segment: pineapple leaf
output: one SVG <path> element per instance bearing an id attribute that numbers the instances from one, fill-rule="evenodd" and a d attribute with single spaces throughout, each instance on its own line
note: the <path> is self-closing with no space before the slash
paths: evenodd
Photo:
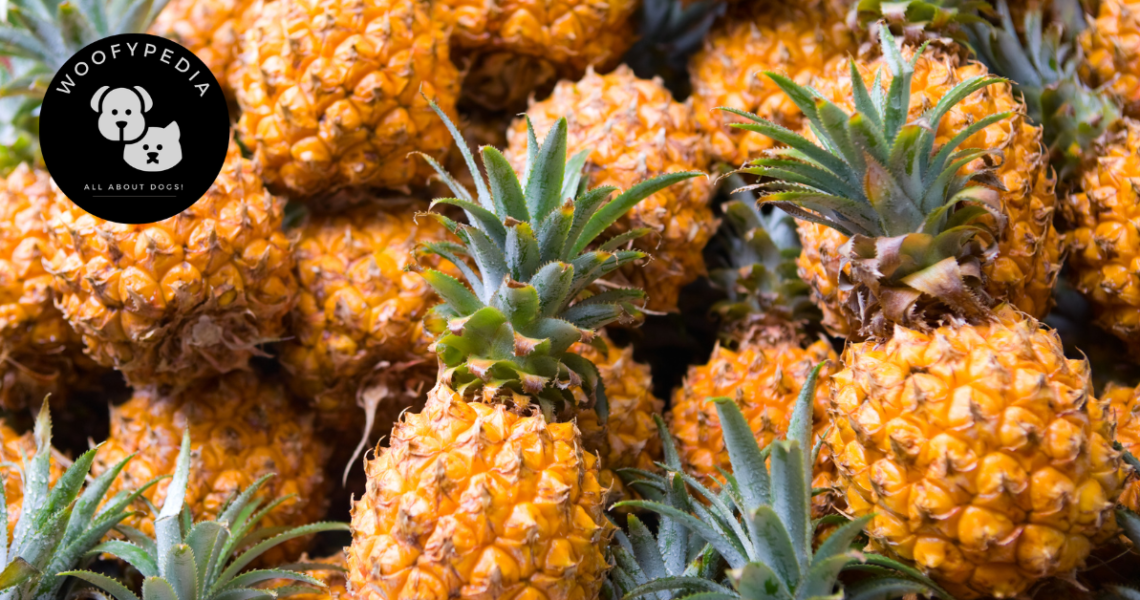
<path id="1" fill-rule="evenodd" d="M 463 209 L 468 216 L 469 221 L 485 233 L 500 247 L 504 246 L 507 235 L 507 229 L 494 213 L 472 202 L 466 200 L 453 198 L 433 199 L 429 209 L 441 204 L 453 206 Z"/>
<path id="2" fill-rule="evenodd" d="M 59 573 L 60 577 L 72 576 L 97 586 L 109 593 L 117 600 L 141 600 L 133 592 L 114 579 L 101 574 L 88 571 L 67 571 Z"/>
<path id="3" fill-rule="evenodd" d="M 281 579 L 304 582 L 320 588 L 328 587 L 322 582 L 311 576 L 291 570 L 281 569 L 258 569 L 248 571 L 236 577 L 227 585 L 225 589 L 245 588 L 262 582 L 277 579 Z"/>
<path id="4" fill-rule="evenodd" d="M 755 441 L 751 430 L 737 405 L 726 396 L 707 400 L 715 404 L 723 432 L 725 447 L 728 451 L 731 463 L 734 467 L 734 475 L 740 486 L 741 495 L 744 503 L 743 510 L 750 514 L 760 507 L 769 503 L 771 492 L 770 478 L 765 462 Z"/>
<path id="5" fill-rule="evenodd" d="M 319 522 L 295 528 L 259 543 L 248 549 L 232 561 L 229 565 L 218 577 L 210 591 L 211 595 L 226 589 L 229 582 L 251 562 L 268 550 L 292 539 L 326 531 L 350 531 L 347 524 L 331 522 Z"/>
<path id="6" fill-rule="evenodd" d="M 16 557 L 13 561 L 6 566 L 0 573 L 0 590 L 5 590 L 22 585 L 39 577 L 41 572 L 32 565 L 22 558 Z"/>
<path id="7" fill-rule="evenodd" d="M 860 580 L 845 587 L 843 596 L 847 600 L 884 600 L 918 594 L 923 594 L 927 592 L 926 586 L 916 582 L 898 578 L 888 577 L 880 577 Z"/>
<path id="8" fill-rule="evenodd" d="M 421 156 L 433 169 L 437 175 L 452 192 L 459 198 L 469 202 L 474 202 L 467 189 L 460 183 L 433 157 L 425 153 L 415 152 L 414 154 Z"/>
<path id="9" fill-rule="evenodd" d="M 421 92 L 424 99 L 428 101 L 430 107 L 442 120 L 455 141 L 464 160 L 477 189 L 479 204 L 488 209 L 492 209 L 491 197 L 469 147 L 456 126 L 447 115 L 436 103 Z M 441 167 L 435 170 L 450 179 L 450 175 Z M 457 184 L 460 189 L 463 186 Z"/>
<path id="10" fill-rule="evenodd" d="M 506 264 L 511 278 L 516 281 L 527 281 L 533 276 L 541 263 L 541 252 L 538 240 L 528 223 L 523 222 L 513 225 L 506 230 L 506 241 L 504 245 Z"/>
<path id="11" fill-rule="evenodd" d="M 588 219 L 580 235 L 576 240 L 572 252 L 576 254 L 581 252 L 607 228 L 642 200 L 654 193 L 681 181 L 706 174 L 698 171 L 690 171 L 660 175 L 638 183 L 605 205 Z"/>
<path id="12" fill-rule="evenodd" d="M 496 211 L 499 215 L 504 215 L 520 221 L 529 221 L 530 217 L 522 188 L 508 160 L 495 148 L 487 146 L 482 149 L 484 164 L 487 170 L 491 196 L 494 200 Z"/>
<path id="13" fill-rule="evenodd" d="M 173 548 L 166 561 L 166 575 L 164 580 L 170 584 L 178 600 L 197 600 L 197 592 L 198 574 L 196 570 L 196 561 L 192 548 L 185 544 L 179 544 Z M 146 595 L 144 586 L 144 597 Z"/>
<path id="14" fill-rule="evenodd" d="M 570 260 L 575 253 L 573 249 L 584 227 L 596 211 L 617 188 L 610 186 L 602 186 L 585 193 L 576 200 L 574 206 L 574 218 L 564 246 L 562 260 Z"/>
<path id="15" fill-rule="evenodd" d="M 721 532 L 688 513 L 663 503 L 659 502 L 640 500 L 620 501 L 613 506 L 617 508 L 623 508 L 627 507 L 648 510 L 683 524 L 687 528 L 700 536 L 717 550 L 730 565 L 742 565 L 748 563 L 747 558 L 743 551 L 723 536 Z"/>
<path id="16" fill-rule="evenodd" d="M 588 150 L 583 150 L 576 153 L 567 161 L 565 169 L 566 176 L 561 191 L 561 198 L 572 198 L 577 195 L 577 191 L 582 180 L 582 173 L 590 153 Z"/>
<path id="17" fill-rule="evenodd" d="M 131 565 L 144 577 L 158 576 L 158 568 L 153 558 L 147 550 L 135 544 L 119 540 L 109 540 L 89 550 L 88 556 L 97 556 L 103 553 L 109 554 Z"/>
<path id="18" fill-rule="evenodd" d="M 784 588 L 794 589 L 801 578 L 801 569 L 806 569 L 808 564 L 801 555 L 801 549 L 796 547 L 794 540 L 797 532 L 789 532 L 786 526 L 795 526 L 770 506 L 765 505 L 759 507 L 752 513 L 750 529 L 755 553 L 755 561 L 767 566 L 775 573 Z M 805 521 L 801 517 L 800 524 Z"/>
<path id="19" fill-rule="evenodd" d="M 528 179 L 525 196 L 529 213 L 534 220 L 540 222 L 561 203 L 562 184 L 564 180 L 566 164 L 565 160 L 567 139 L 567 124 L 565 118 L 560 118 L 546 135 L 532 165 Z"/>
<path id="20" fill-rule="evenodd" d="M 180 600 L 175 592 L 173 585 L 166 579 L 162 577 L 149 577 L 144 580 L 142 586 L 142 592 L 143 600 Z"/>

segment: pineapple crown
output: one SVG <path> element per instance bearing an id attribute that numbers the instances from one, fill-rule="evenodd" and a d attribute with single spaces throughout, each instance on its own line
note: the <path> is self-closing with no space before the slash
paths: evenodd
<path id="1" fill-rule="evenodd" d="M 639 78 L 648 79 L 660 77 L 667 88 L 677 97 L 688 97 L 691 86 L 687 68 L 689 59 L 701 46 L 714 22 L 727 11 L 727 3 L 717 0 L 699 0 L 688 2 L 681 0 L 646 0 L 641 5 L 639 29 L 637 39 L 623 57 L 622 63 L 630 66 Z"/>
<path id="2" fill-rule="evenodd" d="M 435 161 L 425 156 L 457 197 L 435 200 L 431 206 L 448 205 L 464 210 L 469 223 L 458 223 L 437 212 L 429 212 L 461 241 L 422 243 L 417 251 L 440 256 L 458 266 L 468 285 L 435 269 L 422 269 L 422 274 L 442 300 L 424 320 L 428 330 L 436 335 L 435 348 L 445 368 L 442 378 L 461 392 L 480 388 L 487 401 L 506 390 L 537 396 L 541 402 L 571 400 L 569 386 L 582 385 L 589 397 L 605 407 L 601 381 L 593 364 L 568 349 L 577 341 L 591 339 L 594 330 L 638 310 L 632 303 L 645 297 L 641 289 L 613 287 L 591 295 L 592 284 L 622 266 L 646 257 L 641 251 L 620 249 L 648 231 L 636 228 L 591 247 L 614 222 L 644 198 L 676 182 L 698 176 L 700 172 L 669 173 L 644 181 L 611 199 L 615 187 L 605 186 L 587 191 L 582 169 L 588 153 L 580 152 L 567 161 L 567 125 L 564 118 L 555 123 L 540 146 L 529 120 L 526 172 L 520 180 L 502 154 L 491 146 L 481 148 L 486 181 L 452 121 L 432 102 L 456 140 L 474 180 L 478 197 L 474 198 Z"/>
<path id="3" fill-rule="evenodd" d="M 1019 35 L 1005 0 L 998 0 L 997 13 L 1000 18 L 1000 28 L 982 20 L 964 26 L 969 45 L 978 59 L 992 72 L 1009 78 L 1015 90 L 1024 97 L 1029 118 L 1043 127 L 1043 140 L 1050 153 L 1053 165 L 1062 180 L 1068 179 L 1078 171 L 1085 150 L 1122 116 L 1120 109 L 1110 96 L 1088 88 L 1080 79 L 1077 70 L 1082 60 L 1080 47 L 1075 38 L 1084 24 L 1080 6 L 1076 2 L 1061 0 L 1054 1 L 1054 11 L 1067 27 L 1055 22 L 1045 28 L 1042 10 L 1034 6 L 1028 9 L 1024 16 L 1024 33 Z"/>
<path id="4" fill-rule="evenodd" d="M 727 298 L 712 307 L 730 327 L 726 329 L 732 342 L 758 320 L 786 323 L 818 320 L 817 311 L 809 296 L 810 287 L 798 276 L 796 261 L 802 249 L 793 218 L 781 209 L 771 205 L 769 214 L 764 214 L 751 193 L 752 186 L 743 186 L 738 174 L 729 177 L 737 184 L 731 200 L 722 205 L 724 220 L 718 235 L 724 251 L 727 266 L 710 271 L 710 279 L 715 286 L 725 291 Z"/>
<path id="5" fill-rule="evenodd" d="M 144 577 L 141 590 L 143 600 L 265 600 L 301 593 L 310 593 L 326 586 L 313 577 L 285 568 L 251 570 L 241 573 L 250 563 L 268 550 L 291 539 L 325 531 L 349 531 L 346 523 L 316 523 L 291 529 L 274 527 L 253 529 L 265 515 L 292 496 L 279 498 L 262 507 L 262 500 L 254 498 L 255 493 L 272 475 L 265 475 L 239 494 L 223 508 L 217 520 L 194 522 L 189 509 L 184 503 L 190 472 L 190 436 L 185 431 L 175 470 L 161 510 L 154 521 L 155 537 L 151 539 L 134 528 L 119 526 L 118 530 L 130 540 L 109 540 L 93 549 L 90 554 L 107 553 L 128 563 Z M 116 600 L 140 600 L 137 595 L 117 580 L 92 571 L 71 571 L 59 574 L 73 576 L 103 589 Z M 277 578 L 307 584 L 266 589 L 251 587 Z"/>
<path id="6" fill-rule="evenodd" d="M 616 565 L 609 586 L 628 597 L 682 598 L 699 597 L 729 600 L 800 600 L 841 597 L 849 600 L 900 597 L 906 594 L 927 594 L 946 600 L 953 598 L 919 571 L 883 556 L 856 551 L 856 541 L 872 514 L 848 522 L 842 515 L 832 515 L 814 522 L 811 515 L 812 471 L 823 440 L 813 443 L 812 423 L 813 399 L 822 363 L 811 372 L 795 403 L 786 437 L 761 449 L 739 407 L 729 397 L 713 398 L 718 414 L 733 473 L 721 472 L 726 483 L 715 493 L 682 470 L 676 449 L 662 421 L 656 416 L 665 450 L 664 475 L 638 470 L 625 470 L 622 474 L 641 477 L 631 485 L 649 499 L 619 502 L 614 507 L 640 508 L 656 513 L 660 518 L 657 540 L 636 517 L 630 517 L 629 536 L 620 536 L 613 551 Z M 859 581 L 838 592 L 840 572 L 852 566 L 876 575 Z M 818 527 L 838 526 L 814 551 L 813 540 Z M 727 577 L 720 577 L 711 553 L 728 565 Z M 692 499 L 690 490 L 701 496 L 703 502 Z"/>
<path id="7" fill-rule="evenodd" d="M 123 491 L 103 503 L 108 489 L 133 455 L 127 457 L 84 487 L 98 447 L 91 449 L 74 461 L 53 486 L 49 486 L 51 446 L 51 421 L 46 398 L 34 425 L 35 454 L 22 469 L 23 502 L 10 545 L 6 533 L 0 545 L 0 600 L 45 600 L 67 597 L 64 586 L 67 570 L 74 568 L 109 531 L 131 515 L 126 509 L 144 490 L 154 484 L 156 480 L 133 492 Z M 7 500 L 0 484 L 0 524 L 7 524 Z"/>
<path id="8" fill-rule="evenodd" d="M 42 163 L 38 145 L 38 109 L 52 78 L 71 56 L 92 42 L 112 35 L 145 32 L 169 0 L 9 0 L 0 4 L 0 57 L 11 57 L 5 63 L 0 63 L 0 142 L 0 173 L 21 162 Z"/>
<path id="9" fill-rule="evenodd" d="M 966 41 L 962 26 L 983 21 L 980 13 L 989 9 L 987 0 L 860 0 L 853 9 L 859 26 L 874 32 L 882 28 L 891 30 L 903 36 L 906 41 L 914 42 L 944 36 L 959 42 Z"/>
<path id="10" fill-rule="evenodd" d="M 760 201 L 773 204 L 795 217 L 835 229 L 850 238 L 842 248 L 841 286 L 852 289 L 852 312 L 861 316 L 863 334 L 887 332 L 890 322 L 923 327 L 926 307 L 941 302 L 963 317 L 978 317 L 988 314 L 988 301 L 982 290 L 981 262 L 991 253 L 1004 220 L 998 191 L 1001 187 L 990 166 L 995 150 L 957 148 L 971 136 L 1011 115 L 1007 112 L 989 115 L 965 127 L 941 147 L 935 147 L 935 135 L 942 118 L 967 95 L 1003 79 L 977 76 L 958 83 L 917 119 L 908 122 L 912 74 L 927 44 L 920 46 L 911 61 L 906 60 L 889 29 L 881 29 L 882 53 L 893 78 L 885 92 L 879 71 L 869 92 L 853 60 L 849 66 L 855 111 L 849 114 L 814 91 L 776 73 L 766 73 L 804 113 L 819 143 L 752 114 L 735 109 L 720 108 L 753 121 L 732 126 L 760 133 L 786 146 L 750 163 L 740 171 L 774 180 L 755 187 L 769 191 Z M 963 167 L 981 158 L 987 166 L 967 173 Z"/>

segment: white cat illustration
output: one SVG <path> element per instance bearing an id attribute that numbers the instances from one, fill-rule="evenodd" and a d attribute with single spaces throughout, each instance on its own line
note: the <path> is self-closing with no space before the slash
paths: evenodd
<path id="1" fill-rule="evenodd" d="M 149 127 L 142 139 L 134 143 L 126 145 L 124 151 L 124 159 L 127 164 L 138 170 L 148 172 L 158 172 L 167 170 L 179 164 L 182 159 L 182 152 L 180 144 L 180 132 L 177 122 L 172 122 L 165 127 Z"/>

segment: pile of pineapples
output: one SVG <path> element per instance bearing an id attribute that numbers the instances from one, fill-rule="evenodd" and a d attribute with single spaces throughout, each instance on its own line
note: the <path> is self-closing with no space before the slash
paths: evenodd
<path id="1" fill-rule="evenodd" d="M 1139 599 L 1140 521 L 1140 376 L 1140 247 L 1140 3 L 1121 0 L 974 1 L 585 0 L 14 0 L 0 4 L 0 502 L 9 535 L 0 546 L 0 599 L 234 600 L 278 598 L 591 600 L 597 598 L 714 599 L 1112 597 Z M 38 102 L 53 74 L 72 53 L 100 36 L 145 30 L 186 44 L 211 68 L 232 104 L 234 138 L 216 183 L 193 207 L 165 221 L 137 226 L 107 222 L 75 206 L 53 184 L 37 148 Z M 655 345 L 671 337 L 696 344 L 695 358 Z M 715 323 L 715 343 L 697 340 L 706 322 Z"/>

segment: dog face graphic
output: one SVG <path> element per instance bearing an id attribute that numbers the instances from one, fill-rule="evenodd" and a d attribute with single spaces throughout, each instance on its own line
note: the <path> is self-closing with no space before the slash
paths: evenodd
<path id="1" fill-rule="evenodd" d="M 172 122 L 164 128 L 156 127 L 149 127 L 140 141 L 124 146 L 124 159 L 127 164 L 140 171 L 153 172 L 165 171 L 177 165 L 182 160 L 182 153 L 180 143 L 180 131 L 177 122 Z"/>
<path id="2" fill-rule="evenodd" d="M 149 94 L 140 85 L 129 88 L 113 88 L 105 86 L 98 88 L 91 101 L 91 108 L 99 113 L 98 126 L 100 133 L 108 140 L 119 142 L 133 142 L 142 137 L 147 129 L 144 114 L 152 108 L 153 103 Z"/>

